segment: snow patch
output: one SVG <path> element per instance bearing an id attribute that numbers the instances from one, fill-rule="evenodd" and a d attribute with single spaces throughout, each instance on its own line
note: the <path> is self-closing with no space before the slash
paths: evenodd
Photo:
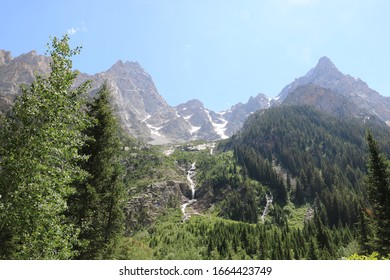
<path id="1" fill-rule="evenodd" d="M 209 120 L 213 127 L 215 132 L 222 138 L 220 139 L 225 139 L 230 138 L 225 134 L 226 128 L 226 124 L 227 126 L 228 121 L 224 119 L 222 115 L 220 114 L 219 113 L 220 117 L 219 119 L 220 123 L 217 123 L 213 121 L 208 110 L 205 109 L 204 111 L 207 115 Z"/>
<path id="2" fill-rule="evenodd" d="M 190 125 L 191 129 L 190 127 L 190 133 L 193 134 L 200 130 L 201 127 L 198 127 Z"/>
<path id="3" fill-rule="evenodd" d="M 162 136 L 159 132 L 160 129 L 164 127 L 160 126 L 162 127 L 156 127 L 151 125 L 147 123 L 147 120 L 151 118 L 151 115 L 147 114 L 147 115 L 141 122 L 146 124 L 146 125 L 150 130 L 151 134 L 157 136 L 161 137 Z"/>
<path id="4" fill-rule="evenodd" d="M 146 124 L 148 128 L 149 128 L 152 135 L 158 136 L 162 136 L 160 132 L 159 134 L 159 130 L 164 127 L 160 126 L 162 127 L 156 127 L 149 124 Z"/>
<path id="5" fill-rule="evenodd" d="M 189 120 L 193 115 L 192 114 L 188 116 L 186 116 L 182 117 L 186 120 Z"/>
<path id="6" fill-rule="evenodd" d="M 146 122 L 150 117 L 151 119 L 151 115 L 147 114 L 147 116 L 140 122 L 145 122 L 146 124 Z"/>

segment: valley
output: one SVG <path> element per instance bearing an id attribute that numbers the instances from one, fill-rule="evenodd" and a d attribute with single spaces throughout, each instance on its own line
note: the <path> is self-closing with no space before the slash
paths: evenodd
<path id="1" fill-rule="evenodd" d="M 264 259 L 346 259 L 356 255 L 370 255 L 378 252 L 381 258 L 387 258 L 390 251 L 388 236 L 389 188 L 390 129 L 386 123 L 390 120 L 390 99 L 369 88 L 363 81 L 341 73 L 328 57 L 321 58 L 313 69 L 287 86 L 273 99 L 261 94 L 222 112 L 214 112 L 195 99 L 174 107 L 170 106 L 158 92 L 152 80 L 139 63 L 118 61 L 108 70 L 91 76 L 84 74 L 73 75 L 70 69 L 50 73 L 50 59 L 32 52 L 13 59 L 9 52 L 2 51 L 0 62 L 1 155 L 0 204 L 3 230 L 0 234 L 0 258 L 28 258 L 23 242 L 37 242 L 33 256 L 39 256 L 47 245 L 38 237 L 50 223 L 57 225 L 57 231 L 51 232 L 58 240 L 46 254 L 46 258 L 77 259 Z M 32 82 L 34 86 L 18 91 L 18 85 Z M 35 70 L 48 76 L 34 80 Z M 66 237 L 69 245 L 61 247 L 59 240 Z M 72 102 L 86 99 L 84 106 Z M 32 224 L 35 231 L 30 235 L 29 228 Z M 58 255 L 57 246 L 62 248 L 62 255 Z M 61 83 L 70 82 L 64 88 Z"/>

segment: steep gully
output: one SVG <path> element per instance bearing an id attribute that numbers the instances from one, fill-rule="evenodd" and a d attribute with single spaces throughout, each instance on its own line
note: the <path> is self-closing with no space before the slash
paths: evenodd
<path id="1" fill-rule="evenodd" d="M 192 205 L 193 203 L 197 201 L 195 198 L 195 183 L 193 179 L 194 175 L 195 177 L 196 162 L 193 162 L 190 168 L 187 172 L 187 179 L 190 185 L 191 193 L 191 199 L 187 202 L 186 202 L 181 206 L 181 210 L 183 214 L 183 221 L 184 221 L 188 220 L 191 216 L 191 214 L 187 211 L 186 211 L 188 206 Z M 266 205 L 261 216 L 261 219 L 264 223 L 265 219 L 265 218 L 269 211 L 269 208 L 273 201 L 273 197 L 272 194 L 266 194 Z M 210 153 L 212 156 L 213 152 L 213 148 L 215 148 L 215 144 L 214 142 L 212 147 L 211 145 Z"/>

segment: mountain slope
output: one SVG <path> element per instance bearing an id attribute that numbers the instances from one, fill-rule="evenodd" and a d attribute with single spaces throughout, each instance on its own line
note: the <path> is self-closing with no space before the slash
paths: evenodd
<path id="1" fill-rule="evenodd" d="M 329 89 L 325 88 L 312 84 L 308 84 L 299 86 L 289 93 L 281 105 L 308 105 L 314 108 L 316 108 L 331 115 L 341 118 L 349 118 L 353 116 L 358 117 L 363 119 L 369 115 L 366 110 L 356 107 L 354 100 L 339 94 Z"/>

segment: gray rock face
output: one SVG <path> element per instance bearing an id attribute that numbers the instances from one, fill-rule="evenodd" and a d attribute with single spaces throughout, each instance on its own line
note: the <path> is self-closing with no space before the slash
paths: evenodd
<path id="1" fill-rule="evenodd" d="M 5 112 L 9 109 L 15 98 L 20 92 L 20 84 L 30 84 L 34 79 L 34 73 L 36 72 L 42 75 L 49 73 L 50 69 L 50 58 L 38 55 L 35 51 L 32 51 L 13 59 L 11 53 L 0 49 L 0 111 Z"/>
<path id="2" fill-rule="evenodd" d="M 132 135 L 149 143 L 160 144 L 175 142 L 182 140 L 187 140 L 189 136 L 188 129 L 185 122 L 176 115 L 176 111 L 170 106 L 166 102 L 159 94 L 154 84 L 152 79 L 137 62 L 126 62 L 118 61 L 108 70 L 90 77 L 85 75 L 79 82 L 88 79 L 92 79 L 92 92 L 96 92 L 103 82 L 107 81 L 112 91 L 113 103 L 123 128 Z"/>
<path id="3" fill-rule="evenodd" d="M 286 97 L 283 102 L 283 105 L 309 105 L 337 117 L 343 118 L 352 117 L 350 116 L 363 118 L 367 116 L 368 113 L 363 109 L 357 107 L 353 99 L 347 97 L 328 89 L 312 84 L 305 85 L 299 86 Z"/>
<path id="4" fill-rule="evenodd" d="M 11 52 L 3 50 L 0 50 L 0 67 L 4 66 L 4 65 L 8 64 L 12 61 L 12 57 Z"/>
<path id="5" fill-rule="evenodd" d="M 233 135 L 237 131 L 242 128 L 243 125 L 248 116 L 261 109 L 266 109 L 270 107 L 270 99 L 265 95 L 260 93 L 255 97 L 251 97 L 246 104 L 239 103 L 230 108 L 229 110 L 224 113 L 224 117 L 228 122 L 226 126 L 226 134 L 229 136 Z"/>
<path id="6" fill-rule="evenodd" d="M 132 234 L 131 230 L 136 230 L 140 227 L 151 224 L 156 220 L 158 216 L 162 214 L 169 208 L 179 208 L 182 202 L 187 199 L 184 195 L 185 191 L 188 187 L 186 183 L 173 181 L 161 182 L 149 185 L 143 193 L 129 200 L 125 209 L 126 217 L 126 228 L 131 231 L 126 233 L 128 235 Z"/>

